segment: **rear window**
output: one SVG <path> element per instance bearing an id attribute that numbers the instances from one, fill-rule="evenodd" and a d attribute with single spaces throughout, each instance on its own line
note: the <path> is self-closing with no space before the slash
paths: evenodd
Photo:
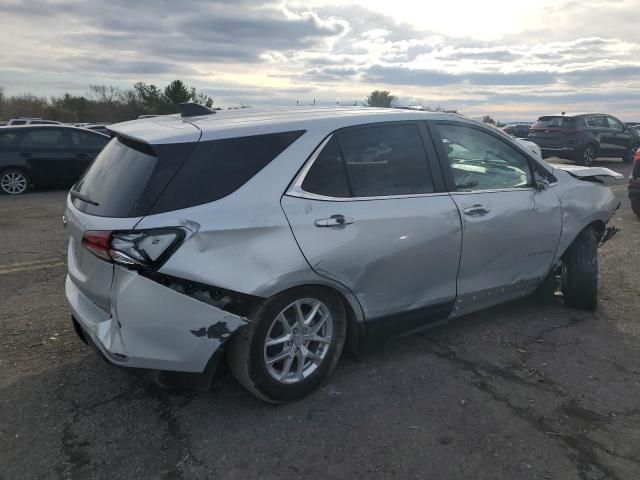
<path id="1" fill-rule="evenodd" d="M 171 181 L 155 203 L 149 213 L 157 213 L 191 207 L 220 199 L 234 192 L 243 185 L 281 153 L 303 134 L 305 130 L 278 133 L 200 142 L 186 162 Z"/>
<path id="2" fill-rule="evenodd" d="M 539 118 L 532 128 L 572 128 L 575 126 L 575 122 L 574 118 L 570 117 L 556 116 L 545 116 Z"/>
<path id="3" fill-rule="evenodd" d="M 96 158 L 85 174 L 72 189 L 99 205 L 93 205 L 78 198 L 73 199 L 74 205 L 80 210 L 93 215 L 109 217 L 128 217 L 142 193 L 156 165 L 156 158 L 151 147 L 145 144 L 121 139 L 112 139 Z"/>

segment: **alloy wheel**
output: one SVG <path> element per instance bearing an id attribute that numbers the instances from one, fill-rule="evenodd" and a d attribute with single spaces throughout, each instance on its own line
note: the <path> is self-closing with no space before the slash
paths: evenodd
<path id="1" fill-rule="evenodd" d="M 589 145 L 585 148 L 583 155 L 584 165 L 588 166 L 592 164 L 594 159 L 595 150 L 594 150 L 593 146 Z"/>
<path id="2" fill-rule="evenodd" d="M 278 314 L 271 324 L 264 343 L 264 360 L 267 371 L 276 381 L 286 384 L 298 383 L 312 375 L 322 364 L 330 348 L 333 337 L 333 318 L 329 309 L 323 302 L 312 298 L 297 299 Z"/>
<path id="3" fill-rule="evenodd" d="M 2 190 L 4 192 L 11 195 L 17 195 L 25 192 L 28 186 L 28 182 L 26 178 L 23 174 L 19 172 L 12 171 L 4 174 L 0 178 L 0 187 Z"/>

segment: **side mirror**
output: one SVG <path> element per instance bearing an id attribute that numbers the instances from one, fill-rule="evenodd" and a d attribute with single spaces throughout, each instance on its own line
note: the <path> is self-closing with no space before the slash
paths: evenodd
<path id="1" fill-rule="evenodd" d="M 536 176 L 535 183 L 535 187 L 538 192 L 540 192 L 547 189 L 548 188 L 550 184 L 549 180 L 545 178 L 540 176 Z"/>

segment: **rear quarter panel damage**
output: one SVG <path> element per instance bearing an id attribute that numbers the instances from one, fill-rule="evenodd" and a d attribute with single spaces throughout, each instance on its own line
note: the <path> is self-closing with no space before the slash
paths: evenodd
<path id="1" fill-rule="evenodd" d="M 260 200 L 260 196 L 232 195 L 214 202 L 188 209 L 145 217 L 137 228 L 183 225 L 193 227 L 185 242 L 160 269 L 159 273 L 266 299 L 285 290 L 299 286 L 312 284 L 326 286 L 340 292 L 350 305 L 358 321 L 362 321 L 362 309 L 352 293 L 344 286 L 320 276 L 311 269 L 295 240 L 279 202 L 279 197 L 272 203 Z M 199 219 L 195 228 L 195 223 L 189 219 Z"/>
<path id="2" fill-rule="evenodd" d="M 139 274 L 121 267 L 116 267 L 111 302 L 113 317 L 120 320 L 118 328 L 111 328 L 111 335 L 118 335 L 123 347 L 123 352 L 130 357 L 130 366 L 163 370 L 175 370 L 187 372 L 202 372 L 212 355 L 230 336 L 237 329 L 247 324 L 245 319 L 183 294 L 177 292 Z"/>

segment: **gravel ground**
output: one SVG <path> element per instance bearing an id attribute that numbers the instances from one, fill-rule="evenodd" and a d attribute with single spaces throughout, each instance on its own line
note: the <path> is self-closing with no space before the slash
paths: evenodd
<path id="1" fill-rule="evenodd" d="M 613 187 L 623 204 L 612 223 L 623 230 L 600 250 L 600 307 L 595 314 L 564 308 L 558 298 L 532 297 L 466 317 L 441 327 L 397 340 L 356 360 L 345 357 L 328 383 L 304 401 L 282 406 L 269 406 L 250 396 L 227 375 L 218 381 L 210 393 L 165 393 L 139 377 L 107 365 L 75 337 L 64 297 L 65 234 L 60 221 L 65 192 L 36 192 L 20 198 L 0 197 L 0 479 L 61 478 L 321 478 L 530 479 L 640 479 L 640 268 L 640 221 L 631 213 L 622 180 Z M 628 175 L 629 166 L 603 160 L 599 163 Z"/>

